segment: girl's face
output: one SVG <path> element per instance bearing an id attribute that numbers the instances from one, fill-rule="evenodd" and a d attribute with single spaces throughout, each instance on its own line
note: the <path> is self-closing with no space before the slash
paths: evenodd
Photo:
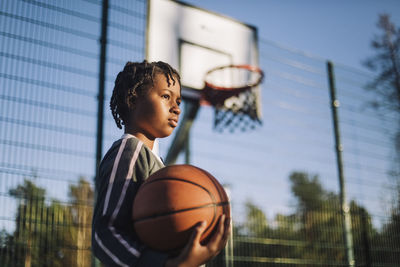
<path id="1" fill-rule="evenodd" d="M 156 74 L 154 78 L 154 86 L 148 90 L 145 94 L 137 98 L 131 117 L 131 121 L 130 125 L 132 129 L 130 132 L 143 141 L 151 148 L 153 144 L 146 143 L 146 141 L 154 141 L 155 138 L 162 138 L 170 135 L 178 124 L 179 116 L 181 111 L 179 106 L 181 102 L 181 91 L 180 84 L 177 82 L 170 81 L 171 83 L 169 87 L 166 78 L 163 74 Z"/>

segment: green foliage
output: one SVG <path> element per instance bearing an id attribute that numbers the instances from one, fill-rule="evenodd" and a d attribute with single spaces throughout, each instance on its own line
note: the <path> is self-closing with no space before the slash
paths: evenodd
<path id="1" fill-rule="evenodd" d="M 372 237 L 372 244 L 379 250 L 374 250 L 371 252 L 371 256 L 374 260 L 378 260 L 383 263 L 389 265 L 394 262 L 398 264 L 400 261 L 400 212 L 399 208 L 395 208 L 397 209 L 393 209 L 389 222 L 384 225 L 381 233 Z"/>
<path id="2" fill-rule="evenodd" d="M 339 198 L 337 194 L 324 190 L 317 175 L 312 176 L 302 172 L 295 172 L 290 175 L 291 189 L 296 201 L 296 207 L 294 213 L 286 215 L 277 214 L 272 223 L 269 223 L 263 211 L 251 202 L 246 202 L 246 218 L 245 222 L 234 227 L 234 244 L 235 266 L 278 266 L 290 266 L 299 265 L 306 266 L 343 265 L 345 261 L 345 251 Z M 375 237 L 378 232 L 372 227 L 370 216 L 365 209 L 353 201 L 351 207 L 355 255 L 357 262 L 365 262 L 367 257 L 365 253 L 365 233 Z"/>
<path id="3" fill-rule="evenodd" d="M 291 183 L 291 188 L 292 192 L 297 199 L 299 209 L 304 212 L 311 210 L 316 210 L 321 209 L 324 201 L 325 194 L 326 194 L 319 182 L 318 176 L 309 177 L 303 173 L 295 172 L 290 175 L 289 179 Z"/>
<path id="4" fill-rule="evenodd" d="M 91 222 L 93 210 L 93 206 L 94 192 L 91 187 L 90 184 L 81 177 L 77 186 L 71 184 L 69 194 L 71 204 L 69 208 L 71 213 L 71 227 L 68 228 L 69 232 L 69 238 L 68 243 L 73 245 L 76 248 L 70 253 L 72 253 L 71 257 L 73 262 L 73 266 L 90 266 L 91 262 Z"/>
<path id="5" fill-rule="evenodd" d="M 369 84 L 367 88 L 376 91 L 379 98 L 374 103 L 375 107 L 380 107 L 395 111 L 400 113 L 400 33 L 400 28 L 397 28 L 390 20 L 390 16 L 386 14 L 381 14 L 377 25 L 380 31 L 380 35 L 376 35 L 371 44 L 372 48 L 377 52 L 374 56 L 367 59 L 364 63 L 365 66 L 378 74 L 373 81 Z"/>
<path id="6" fill-rule="evenodd" d="M 247 220 L 244 224 L 244 228 L 248 231 L 248 236 L 259 237 L 261 237 L 266 236 L 269 228 L 268 229 L 268 224 L 267 219 L 265 215 L 262 210 L 255 205 L 249 201 L 248 200 L 245 204 L 246 206 Z"/>
<path id="7" fill-rule="evenodd" d="M 3 266 L 77 266 L 90 266 L 91 256 L 90 248 L 91 228 L 90 222 L 92 215 L 93 190 L 91 189 L 90 184 L 81 178 L 78 185 L 70 185 L 70 203 L 62 203 L 56 200 L 46 201 L 46 190 L 37 186 L 32 181 L 26 180 L 20 185 L 10 190 L 9 194 L 19 202 L 16 217 L 16 228 L 13 234 L 2 231 L 0 235 L 0 265 Z"/>
<path id="8" fill-rule="evenodd" d="M 367 89 L 374 90 L 377 94 L 377 98 L 374 106 L 378 108 L 382 108 L 387 112 L 393 112 L 399 119 L 400 109 L 400 28 L 392 23 L 388 14 L 381 14 L 377 24 L 379 30 L 379 34 L 375 36 L 371 43 L 372 48 L 376 51 L 374 56 L 369 58 L 364 62 L 366 67 L 376 73 L 376 76 L 372 82 L 368 84 Z M 383 250 L 370 252 L 372 258 L 381 257 L 385 261 L 400 263 L 400 236 L 399 232 L 400 226 L 400 135 L 400 119 L 393 120 L 393 124 L 398 127 L 393 139 L 394 147 L 397 154 L 393 161 L 393 165 L 390 174 L 393 180 L 393 187 L 396 189 L 393 198 L 395 204 L 392 209 L 392 213 L 390 219 L 384 226 L 381 233 L 372 237 L 372 242 L 378 246 L 387 247 L 386 251 Z"/>
<path id="9" fill-rule="evenodd" d="M 233 247 L 230 247 L 207 266 L 222 266 L 229 255 L 229 249 L 233 251 L 235 267 L 246 266 L 342 266 L 345 261 L 342 222 L 338 195 L 323 188 L 317 175 L 312 176 L 301 172 L 295 172 L 290 175 L 291 189 L 296 202 L 295 210 L 289 214 L 277 214 L 273 220 L 269 220 L 261 208 L 250 201 L 246 202 L 246 218 L 243 223 L 233 224 Z M 16 216 L 16 230 L 12 234 L 0 230 L 0 266 L 90 266 L 91 255 L 90 244 L 93 191 L 89 183 L 82 178 L 76 185 L 71 185 L 69 189 L 70 203 L 64 203 L 54 200 L 46 200 L 46 191 L 28 180 L 8 192 L 19 202 Z M 385 263 L 390 266 L 399 261 L 400 249 L 400 217 L 398 209 L 394 209 L 390 221 L 385 224 L 381 231 L 374 229 L 371 222 L 371 217 L 365 208 L 352 201 L 350 207 L 355 257 L 357 266 L 365 266 L 367 262 L 372 266 L 374 262 Z"/>

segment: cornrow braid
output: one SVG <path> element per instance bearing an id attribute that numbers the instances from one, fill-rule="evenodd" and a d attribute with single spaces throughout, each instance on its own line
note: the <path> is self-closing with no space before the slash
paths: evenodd
<path id="1" fill-rule="evenodd" d="M 178 72 L 167 63 L 161 61 L 148 63 L 145 59 L 143 62 L 127 62 L 123 70 L 117 75 L 110 103 L 110 109 L 118 128 L 122 129 L 122 125 L 125 125 L 130 111 L 134 108 L 137 97 L 142 96 L 154 85 L 154 79 L 157 74 L 163 74 L 166 78 L 168 86 L 177 82 L 180 84 L 180 76 Z"/>

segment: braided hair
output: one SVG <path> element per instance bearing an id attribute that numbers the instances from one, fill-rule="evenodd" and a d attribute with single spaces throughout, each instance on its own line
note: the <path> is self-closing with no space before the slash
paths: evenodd
<path id="1" fill-rule="evenodd" d="M 166 78 L 168 86 L 170 86 L 172 81 L 174 86 L 177 81 L 180 85 L 180 76 L 178 72 L 167 63 L 161 61 L 148 63 L 145 59 L 143 62 L 127 62 L 123 70 L 117 75 L 110 103 L 110 108 L 113 116 L 118 128 L 122 129 L 122 125 L 126 123 L 129 115 L 129 111 L 133 109 L 137 98 L 144 95 L 154 84 L 154 79 L 157 74 L 163 74 Z"/>

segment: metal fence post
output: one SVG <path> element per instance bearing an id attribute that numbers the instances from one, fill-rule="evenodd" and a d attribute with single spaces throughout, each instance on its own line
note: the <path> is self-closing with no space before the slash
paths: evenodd
<path id="1" fill-rule="evenodd" d="M 102 0 L 102 15 L 100 43 L 100 50 L 99 71 L 98 104 L 97 130 L 96 154 L 95 171 L 95 175 L 94 179 L 97 179 L 98 175 L 98 168 L 100 164 L 102 155 L 103 133 L 104 108 L 104 104 L 106 67 L 107 36 L 108 16 L 109 0 Z M 100 266 L 99 261 L 92 254 L 92 266 Z M 96 188 L 95 189 L 95 200 L 97 196 Z"/>
<path id="2" fill-rule="evenodd" d="M 338 114 L 337 110 L 340 104 L 336 97 L 336 93 L 333 62 L 328 61 L 327 66 L 329 85 L 331 105 L 334 133 L 336 154 L 338 174 L 340 190 L 340 201 L 342 217 L 343 230 L 344 240 L 345 242 L 346 258 L 348 266 L 355 266 L 353 247 L 353 242 L 352 238 L 351 225 L 350 208 L 347 202 L 346 195 L 345 180 L 343 168 L 342 156 L 343 146 L 341 142 L 340 135 Z"/>
<path id="3" fill-rule="evenodd" d="M 95 178 L 97 177 L 98 167 L 101 161 L 102 153 L 103 124 L 104 116 L 104 99 L 105 83 L 106 61 L 106 57 L 107 35 L 108 13 L 108 0 L 103 0 L 102 9 L 102 21 L 101 26 L 100 47 L 99 73 L 98 102 L 97 132 L 96 158 L 96 166 L 95 174 L 96 174 Z"/>

